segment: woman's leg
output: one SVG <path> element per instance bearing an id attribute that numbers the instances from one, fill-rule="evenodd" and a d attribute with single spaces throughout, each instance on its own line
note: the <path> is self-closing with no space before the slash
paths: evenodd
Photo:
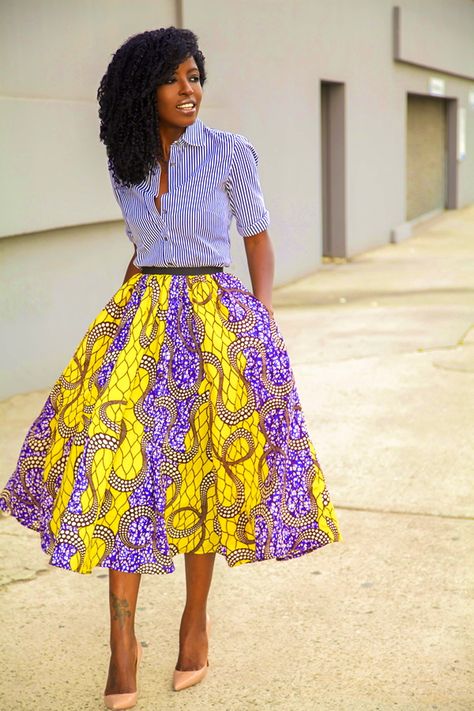
<path id="1" fill-rule="evenodd" d="M 109 569 L 109 596 L 110 618 L 110 641 L 111 655 L 107 682 L 104 694 L 123 693 L 136 691 L 136 681 L 135 668 L 137 651 L 134 626 L 136 606 L 141 575 L 132 573 L 121 572 Z"/>
<path id="2" fill-rule="evenodd" d="M 206 605 L 211 583 L 215 558 L 215 553 L 200 554 L 186 553 L 185 558 L 186 582 L 186 603 L 182 614 L 179 637 L 179 654 L 176 668 L 183 671 L 197 669 L 206 664 L 208 651 L 208 641 L 206 631 Z"/>

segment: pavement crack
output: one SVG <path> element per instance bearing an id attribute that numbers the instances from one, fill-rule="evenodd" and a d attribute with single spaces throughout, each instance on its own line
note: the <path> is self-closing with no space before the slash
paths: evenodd
<path id="1" fill-rule="evenodd" d="M 471 367 L 460 367 L 447 364 L 438 363 L 434 362 L 433 367 L 443 370 L 447 371 L 465 373 L 474 372 L 474 365 Z"/>
<path id="2" fill-rule="evenodd" d="M 417 352 L 429 352 L 451 350 L 455 350 L 461 347 L 467 348 L 472 344 L 468 343 L 465 343 L 464 340 L 471 327 L 453 344 L 431 346 L 425 347 L 421 347 L 417 348 Z"/>
<path id="3" fill-rule="evenodd" d="M 461 337 L 458 341 L 458 345 L 467 345 L 469 344 L 465 344 L 465 340 L 471 330 L 474 330 L 474 324 L 470 324 L 466 329 Z"/>
<path id="4" fill-rule="evenodd" d="M 434 354 L 437 352 L 454 351 L 460 347 L 468 348 L 471 344 L 462 343 L 462 339 L 456 343 L 445 345 L 438 345 L 430 347 L 423 347 L 423 346 L 407 348 L 406 350 L 400 350 L 389 353 L 380 352 L 368 353 L 338 358 L 335 357 L 325 361 L 321 359 L 317 361 L 313 360 L 300 359 L 296 357 L 291 358 L 294 365 L 325 365 L 329 363 L 342 363 L 354 361 L 354 362 L 372 358 L 377 358 L 382 359 L 388 356 L 393 357 L 411 355 L 415 355 L 427 353 Z M 465 369 L 461 372 L 471 372 Z"/>
<path id="5" fill-rule="evenodd" d="M 10 580 L 1 584 L 0 585 L 0 591 L 4 591 L 13 586 L 30 582 L 45 574 L 48 574 L 50 571 L 46 569 L 39 569 L 41 570 L 34 571 L 32 575 L 28 577 L 17 579 Z"/>
<path id="6" fill-rule="evenodd" d="M 453 515 L 427 512 L 391 509 L 386 509 L 374 507 L 362 507 L 340 504 L 338 502 L 337 509 L 361 512 L 388 514 L 397 515 L 418 516 L 454 520 L 474 521 L 474 516 Z"/>
<path id="7" fill-rule="evenodd" d="M 297 294 L 292 301 L 290 296 L 285 297 L 285 290 L 293 288 L 292 284 L 274 288 L 273 307 L 282 311 L 287 310 L 303 308 L 320 310 L 329 307 L 340 306 L 342 310 L 354 304 L 357 308 L 367 306 L 370 302 L 377 301 L 379 307 L 392 307 L 391 302 L 384 303 L 385 299 L 409 297 L 413 300 L 419 297 L 425 302 L 428 297 L 434 295 L 470 296 L 474 292 L 473 288 L 463 287 L 446 288 L 448 287 L 418 289 L 388 290 L 381 289 L 352 291 L 342 285 L 332 289 L 329 295 L 324 291 L 318 291 L 316 295 L 313 287 L 297 287 L 296 282 L 294 286 L 297 290 Z M 318 270 L 321 275 L 323 270 Z M 340 299 L 345 299 L 341 303 Z"/>

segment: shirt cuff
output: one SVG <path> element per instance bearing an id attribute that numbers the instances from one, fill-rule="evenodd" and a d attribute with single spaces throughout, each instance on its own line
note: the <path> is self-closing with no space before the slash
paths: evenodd
<path id="1" fill-rule="evenodd" d="M 237 226 L 237 230 L 239 234 L 243 237 L 247 237 L 252 236 L 261 232 L 268 228 L 270 224 L 269 213 L 267 209 L 264 214 L 260 219 L 249 226 Z"/>

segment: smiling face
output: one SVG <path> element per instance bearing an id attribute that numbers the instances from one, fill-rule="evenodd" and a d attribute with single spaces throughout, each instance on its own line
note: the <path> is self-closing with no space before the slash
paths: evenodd
<path id="1" fill-rule="evenodd" d="M 156 107 L 161 127 L 171 129 L 184 129 L 196 121 L 202 97 L 202 89 L 198 67 L 193 57 L 189 57 L 180 64 L 167 82 L 157 87 L 156 92 Z"/>

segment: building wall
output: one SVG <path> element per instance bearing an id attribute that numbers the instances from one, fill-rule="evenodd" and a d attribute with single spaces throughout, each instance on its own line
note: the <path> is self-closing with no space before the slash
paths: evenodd
<path id="1" fill-rule="evenodd" d="M 129 242 L 123 235 L 120 225 L 115 221 L 101 224 L 100 229 L 95 225 L 87 225 L 18 236 L 14 238 L 0 240 L 2 346 L 1 351 L 0 390 L 5 398 L 14 393 L 27 392 L 52 385 L 69 360 L 90 323 L 122 283 L 126 265 L 131 257 Z"/>
<path id="2" fill-rule="evenodd" d="M 397 0 L 400 11 L 399 56 L 402 61 L 394 61 L 394 14 L 392 1 L 308 0 L 242 0 L 224 3 L 217 0 L 74 0 L 67 2 L 2 1 L 0 61 L 5 70 L 0 81 L 0 126 L 3 208 L 0 229 L 0 312 L 7 314 L 3 335 L 15 345 L 3 351 L 0 397 L 52 384 L 82 334 L 85 325 L 120 283 L 131 252 L 106 174 L 105 152 L 98 139 L 96 89 L 112 53 L 131 33 L 181 22 L 199 35 L 209 74 L 201 116 L 207 124 L 247 135 L 260 154 L 260 175 L 272 221 L 270 231 L 276 251 L 275 285 L 286 283 L 316 270 L 321 262 L 322 245 L 320 84 L 323 80 L 345 83 L 346 211 L 348 257 L 388 242 L 392 230 L 407 220 L 406 178 L 407 92 L 428 96 L 430 76 L 445 79 L 446 94 L 466 110 L 467 157 L 458 163 L 458 208 L 474 202 L 474 107 L 468 105 L 468 93 L 474 90 L 474 43 L 474 3 L 467 0 Z M 232 270 L 249 286 L 243 242 L 234 229 Z"/>

